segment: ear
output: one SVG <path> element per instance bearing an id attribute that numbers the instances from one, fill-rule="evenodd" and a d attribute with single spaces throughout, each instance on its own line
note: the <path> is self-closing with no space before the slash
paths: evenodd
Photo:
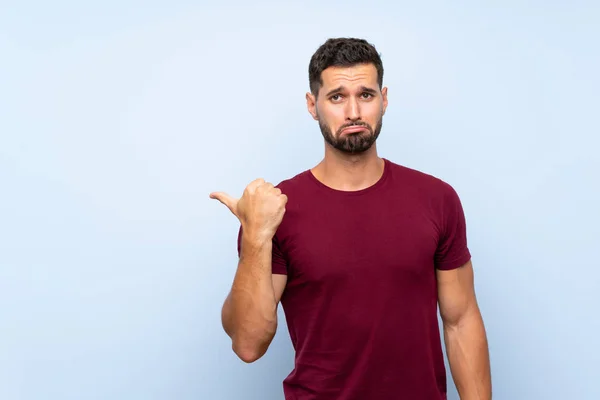
<path id="1" fill-rule="evenodd" d="M 312 116 L 314 120 L 318 120 L 318 116 L 316 106 L 316 99 L 315 97 L 312 93 L 308 92 L 306 94 L 307 107 L 309 112 Z"/>
<path id="2" fill-rule="evenodd" d="M 382 114 L 384 115 L 388 105 L 388 101 L 387 94 L 388 90 L 386 86 L 382 89 L 383 105 L 383 112 Z"/>

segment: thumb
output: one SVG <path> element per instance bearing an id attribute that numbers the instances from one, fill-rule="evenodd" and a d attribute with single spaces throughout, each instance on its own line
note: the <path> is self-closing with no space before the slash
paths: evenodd
<path id="1" fill-rule="evenodd" d="M 210 193 L 209 197 L 212 199 L 216 199 L 217 200 L 226 206 L 233 214 L 237 216 L 236 212 L 238 200 L 223 192 L 212 192 L 214 193 Z"/>

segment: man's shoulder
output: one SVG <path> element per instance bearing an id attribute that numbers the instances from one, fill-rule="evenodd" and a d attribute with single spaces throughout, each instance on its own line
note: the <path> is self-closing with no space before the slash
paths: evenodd
<path id="1" fill-rule="evenodd" d="M 433 174 L 414 168 L 388 160 L 391 167 L 393 175 L 398 177 L 398 181 L 402 183 L 401 186 L 407 187 L 406 185 L 413 187 L 422 191 L 426 191 L 430 193 L 439 193 L 439 194 L 451 192 L 455 189 L 450 184 L 441 178 Z"/>
<path id="2" fill-rule="evenodd" d="M 278 188 L 284 193 L 295 190 L 304 190 L 307 184 L 310 183 L 309 170 L 304 170 L 297 173 L 287 178 L 285 178 L 274 186 Z"/>

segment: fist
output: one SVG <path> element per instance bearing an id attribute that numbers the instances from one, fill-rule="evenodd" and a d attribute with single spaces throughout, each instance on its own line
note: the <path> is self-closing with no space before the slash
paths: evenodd
<path id="1" fill-rule="evenodd" d="M 259 240 L 271 240 L 282 220 L 285 212 L 285 206 L 287 202 L 287 196 L 281 193 L 280 189 L 276 188 L 270 183 L 266 182 L 262 179 L 256 179 L 249 184 L 245 189 L 241 198 L 236 199 L 223 192 L 214 192 L 210 194 L 210 198 L 218 200 L 223 204 L 237 217 L 241 224 L 243 229 L 248 235 Z"/>

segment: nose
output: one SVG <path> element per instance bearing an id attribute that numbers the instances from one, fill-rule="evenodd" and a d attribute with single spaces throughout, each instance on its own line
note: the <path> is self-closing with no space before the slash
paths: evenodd
<path id="1" fill-rule="evenodd" d="M 358 100 L 355 98 L 351 98 L 347 103 L 347 107 L 346 116 L 347 120 L 355 121 L 360 119 L 361 118 L 360 111 L 360 106 Z"/>

